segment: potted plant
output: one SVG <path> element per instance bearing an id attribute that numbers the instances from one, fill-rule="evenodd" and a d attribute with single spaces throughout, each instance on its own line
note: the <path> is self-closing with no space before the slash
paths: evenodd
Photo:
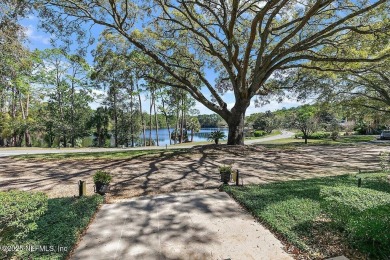
<path id="1" fill-rule="evenodd" d="M 110 174 L 110 173 L 100 170 L 99 170 L 94 174 L 93 178 L 95 185 L 95 193 L 97 193 L 101 195 L 105 195 L 106 191 L 107 193 L 109 189 L 109 184 L 112 178 L 112 177 Z"/>
<path id="2" fill-rule="evenodd" d="M 232 167 L 230 166 L 220 166 L 219 169 L 220 174 L 221 178 L 221 182 L 225 183 L 223 184 L 228 184 L 229 180 L 230 182 L 232 171 Z"/>

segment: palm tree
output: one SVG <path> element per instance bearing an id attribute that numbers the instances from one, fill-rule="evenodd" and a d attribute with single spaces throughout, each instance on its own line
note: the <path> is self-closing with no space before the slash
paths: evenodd
<path id="1" fill-rule="evenodd" d="M 213 141 L 216 143 L 214 144 L 219 144 L 219 140 L 221 139 L 225 139 L 226 137 L 225 133 L 221 131 L 217 130 L 218 131 L 211 132 L 208 138 L 209 141 Z"/>

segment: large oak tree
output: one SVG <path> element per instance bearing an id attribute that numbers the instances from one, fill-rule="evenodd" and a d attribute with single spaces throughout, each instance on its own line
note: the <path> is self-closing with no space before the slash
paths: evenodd
<path id="1" fill-rule="evenodd" d="M 198 101 L 225 119 L 229 127 L 228 145 L 243 144 L 243 132 L 245 113 L 253 97 L 270 95 L 278 90 L 271 87 L 265 83 L 269 78 L 282 70 L 294 68 L 311 61 L 322 62 L 336 66 L 340 63 L 357 62 L 376 62 L 380 58 L 373 58 L 367 55 L 344 55 L 342 50 L 360 42 L 356 35 L 372 35 L 384 33 L 389 27 L 377 26 L 379 20 L 388 19 L 389 9 L 389 0 L 356 0 L 352 1 L 328 0 L 270 0 L 266 1 L 250 0 L 133 0 L 41 0 L 40 14 L 45 20 L 45 27 L 52 33 L 59 32 L 63 37 L 78 31 L 79 39 L 87 37 L 86 29 L 93 25 L 99 25 L 124 38 L 150 58 L 169 78 L 162 78 L 150 76 L 150 80 L 186 90 Z M 223 95 L 228 91 L 234 92 L 235 102 L 230 110 Z M 217 75 L 217 82 L 210 82 L 206 74 L 213 70 Z"/>

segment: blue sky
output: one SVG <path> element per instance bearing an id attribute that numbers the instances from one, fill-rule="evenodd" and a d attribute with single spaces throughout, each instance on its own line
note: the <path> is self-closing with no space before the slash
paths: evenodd
<path id="1" fill-rule="evenodd" d="M 32 50 L 37 49 L 41 50 L 52 47 L 50 41 L 52 37 L 48 34 L 38 28 L 38 19 L 35 15 L 31 15 L 22 21 L 22 24 L 25 28 L 25 32 L 28 39 L 27 46 Z M 246 114 L 249 115 L 253 113 L 264 112 L 268 110 L 274 111 L 275 110 L 282 109 L 283 107 L 288 108 L 297 106 L 303 104 L 293 99 L 285 98 L 282 102 L 278 102 L 275 100 L 270 100 L 270 103 L 261 107 L 255 107 L 253 100 L 250 106 L 248 109 Z M 232 92 L 227 92 L 223 97 L 229 108 L 231 108 L 234 104 L 234 96 Z M 195 108 L 199 110 L 201 114 L 212 114 L 213 112 L 208 109 L 198 102 L 196 102 L 196 106 Z M 206 72 L 206 76 L 209 81 L 213 84 L 216 76 L 212 70 Z M 144 110 L 147 111 L 149 106 L 149 103 L 145 95 L 144 97 Z M 100 105 L 98 101 L 91 104 L 91 108 L 95 108 Z M 89 52 L 87 59 L 91 65 L 93 60 Z M 208 91 L 204 90 L 204 94 L 208 97 L 210 95 Z"/>

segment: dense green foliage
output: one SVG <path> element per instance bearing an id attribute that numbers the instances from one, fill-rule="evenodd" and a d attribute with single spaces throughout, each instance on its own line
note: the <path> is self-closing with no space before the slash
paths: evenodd
<path id="1" fill-rule="evenodd" d="M 226 138 L 226 136 L 224 132 L 217 130 L 218 131 L 214 131 L 209 134 L 208 139 L 209 141 L 213 141 L 216 143 L 214 144 L 219 144 L 219 140 Z"/>
<path id="2" fill-rule="evenodd" d="M 8 245 L 15 242 L 17 239 L 21 239 L 27 235 L 28 233 L 37 228 L 37 221 L 47 209 L 47 196 L 43 193 L 34 193 L 23 191 L 11 190 L 13 191 L 0 192 L 0 244 L 4 245 Z M 0 255 L 1 257 L 1 250 Z"/>
<path id="3" fill-rule="evenodd" d="M 219 167 L 219 172 L 222 173 L 231 173 L 232 171 L 232 166 L 228 165 L 224 165 Z"/>
<path id="4" fill-rule="evenodd" d="M 386 0 L 367 1 L 361 0 L 339 2 L 335 5 L 332 1 L 265 1 L 260 4 L 258 0 L 225 2 L 227 1 L 134 1 L 126 0 L 112 1 L 108 6 L 105 1 L 95 0 L 85 1 L 59 0 L 36 1 L 41 4 L 38 10 L 40 16 L 44 18 L 42 25 L 46 30 L 66 40 L 74 33 L 79 42 L 92 42 L 92 34 L 89 38 L 85 32 L 86 27 L 95 25 L 103 29 L 102 38 L 105 34 L 116 40 L 114 48 L 119 49 L 123 46 L 129 46 L 125 49 L 134 48 L 140 55 L 138 65 L 147 68 L 144 79 L 154 85 L 159 84 L 172 86 L 178 92 L 185 90 L 200 103 L 223 118 L 229 126 L 230 132 L 227 143 L 231 145 L 243 144 L 243 127 L 246 110 L 254 99 L 260 104 L 268 101 L 268 96 L 279 95 L 292 88 L 272 83 L 272 79 L 290 80 L 285 74 L 293 74 L 302 67 L 320 73 L 323 69 L 336 70 L 346 64 L 356 64 L 371 65 L 385 56 L 375 45 L 378 38 L 384 43 L 389 30 L 388 25 L 388 8 Z M 360 47 L 369 45 L 370 55 Z M 228 99 L 223 95 L 233 93 Z M 213 71 L 213 76 L 209 77 L 209 71 Z"/>
<path id="5" fill-rule="evenodd" d="M 98 207 L 103 201 L 103 197 L 101 196 L 95 195 L 90 197 L 72 198 L 57 198 L 49 199 L 47 212 L 37 221 L 37 229 L 29 233 L 25 239 L 21 239 L 17 241 L 17 244 L 23 245 L 46 246 L 49 251 L 37 250 L 31 252 L 24 250 L 16 252 L 16 256 L 23 259 L 31 258 L 34 259 L 66 259 L 67 256 L 76 244 L 80 236 L 87 226 Z M 54 248 L 50 252 L 50 245 Z"/>
<path id="6" fill-rule="evenodd" d="M 325 139 L 330 137 L 331 135 L 331 133 L 320 131 L 319 132 L 315 132 L 311 134 L 310 133 L 307 137 L 307 139 Z M 296 135 L 295 133 L 295 138 L 303 138 L 304 136 L 304 134 L 302 133 L 297 133 Z"/>
<path id="7" fill-rule="evenodd" d="M 263 136 L 267 134 L 267 132 L 260 130 L 255 130 L 253 133 L 254 137 L 259 137 Z"/>
<path id="8" fill-rule="evenodd" d="M 97 170 L 93 177 L 94 184 L 95 183 L 99 182 L 105 184 L 109 184 L 112 179 L 112 175 L 111 177 L 110 173 L 101 170 Z"/>
<path id="9" fill-rule="evenodd" d="M 158 128 L 168 128 L 176 133 L 174 142 L 185 142 L 184 136 L 176 136 L 185 129 L 194 129 L 190 118 L 198 117 L 201 127 L 229 126 L 231 135 L 228 139 L 228 144 L 242 144 L 244 125 L 270 133 L 274 128 L 299 127 L 306 137 L 314 126 L 333 133 L 339 130 L 341 120 L 344 128 L 351 128 L 362 134 L 373 134 L 388 126 L 388 82 L 389 26 L 388 7 L 385 0 L 369 1 L 359 0 L 334 6 L 329 2 L 312 1 L 302 5 L 299 1 L 269 2 L 259 5 L 257 1 L 237 1 L 229 5 L 209 1 L 205 4 L 201 1 L 162 2 L 158 1 L 151 6 L 151 2 L 120 0 L 106 7 L 102 1 L 36 0 L 18 1 L 4 0 L 0 5 L 0 146 L 23 146 L 78 147 L 89 144 L 97 146 L 131 146 L 159 144 L 159 140 L 145 135 L 145 129 L 158 132 Z M 20 19 L 30 14 L 40 19 L 41 25 L 58 44 L 51 49 L 30 51 L 27 47 L 28 30 L 22 27 Z M 319 96 L 322 103 L 290 110 L 256 113 L 243 119 L 249 106 L 266 104 L 272 97 L 280 101 L 295 95 L 301 102 L 311 95 Z M 215 114 L 202 116 L 195 108 L 195 99 Z M 100 24 L 98 37 L 89 38 L 86 27 Z M 92 46 L 93 63 L 86 59 L 85 46 Z M 359 106 L 376 109 L 375 113 L 354 109 Z M 89 105 L 97 103 L 100 108 L 93 111 Z M 150 24 L 150 14 L 159 22 Z M 134 21 L 144 22 L 143 26 L 134 26 Z M 210 69 L 214 70 L 216 76 L 207 75 Z M 306 113 L 315 106 L 316 113 Z M 66 46 L 60 46 L 60 38 Z M 211 33 L 218 30 L 221 34 Z"/>
<path id="10" fill-rule="evenodd" d="M 324 241 L 315 234 L 331 233 L 330 238 L 342 236 L 340 243 L 347 243 L 358 250 L 374 258 L 379 258 L 383 259 L 390 254 L 389 232 L 387 232 L 390 227 L 389 205 L 390 197 L 390 186 L 386 181 L 387 174 L 377 173 L 351 175 L 302 180 L 241 187 L 230 186 L 225 188 L 229 193 L 263 222 L 267 224 L 271 229 L 284 236 L 290 242 L 311 255 L 323 258 L 330 257 L 322 250 Z M 356 176 L 362 178 L 362 187 L 358 189 Z"/>

